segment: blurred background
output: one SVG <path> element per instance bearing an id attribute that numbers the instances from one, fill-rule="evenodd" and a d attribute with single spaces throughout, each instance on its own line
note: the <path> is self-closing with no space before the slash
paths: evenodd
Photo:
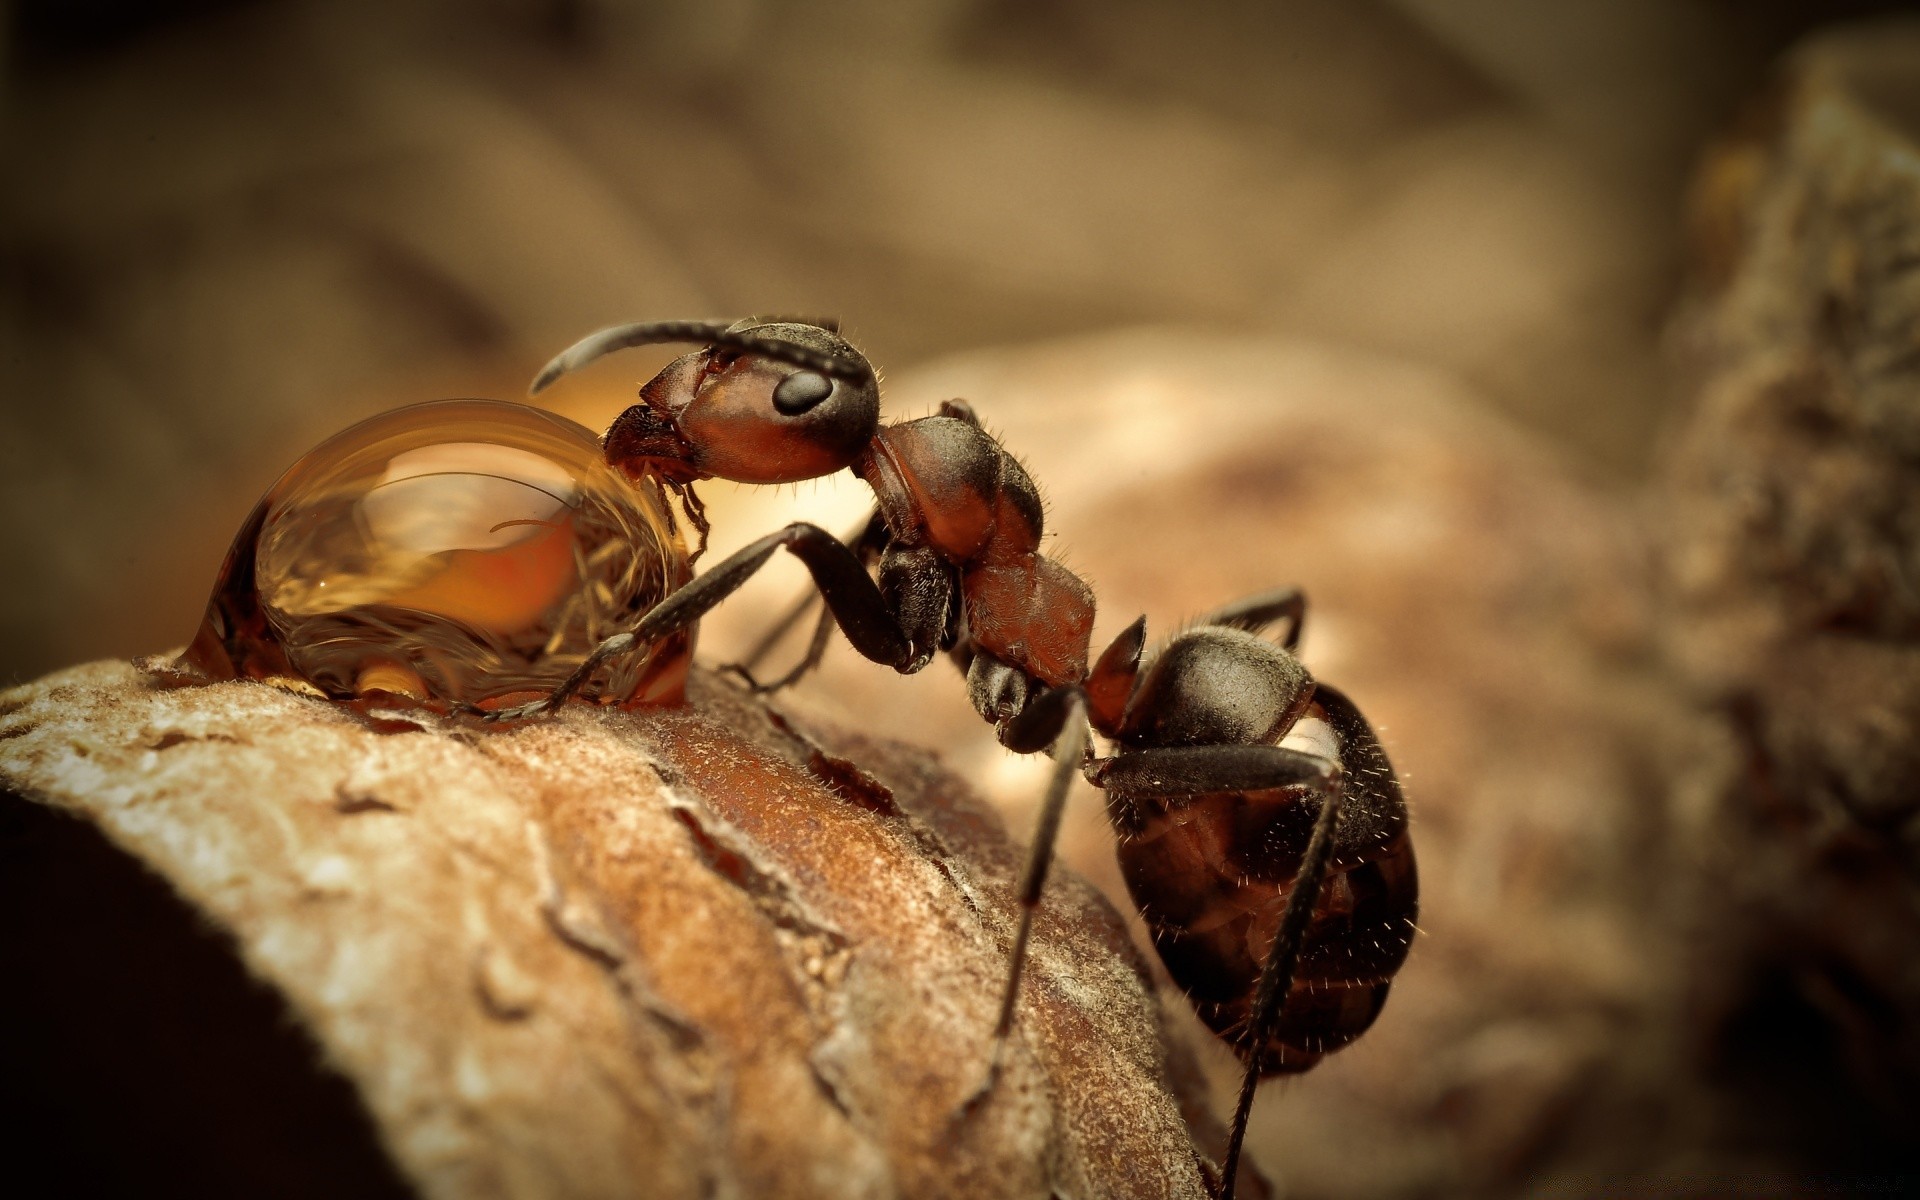
<path id="1" fill-rule="evenodd" d="M 13 0 L 8 24 L 3 303 L 5 438 L 0 460 L 0 550 L 14 584 L 0 592 L 0 677 L 19 680 L 76 660 L 149 652 L 187 637 L 230 531 L 272 477 L 322 436 L 384 406 L 442 395 L 519 396 L 533 368 L 587 330 L 627 319 L 782 311 L 833 313 L 895 378 L 943 354 L 1149 323 L 1311 338 L 1401 354 L 1445 368 L 1604 480 L 1632 480 L 1645 470 L 1664 397 L 1655 344 L 1677 278 L 1680 193 L 1699 146 L 1761 82 L 1775 53 L 1813 23 L 1889 5 L 1778 0 L 1298 0 L 1292 3 L 936 0 L 827 3 L 433 0 Z M 596 426 L 625 402 L 648 363 L 626 360 L 556 400 Z M 998 397 L 974 397 L 993 420 L 1008 419 Z"/>
<path id="2" fill-rule="evenodd" d="M 1375 1035 L 1299 1083 L 1267 1089 L 1256 1112 L 1255 1155 L 1287 1195 L 1667 1191 L 1774 1194 L 1911 1162 L 1834 1069 L 1824 1010 L 1798 985 L 1710 1003 L 1685 968 L 1696 885 L 1667 863 L 1691 774 L 1722 770 L 1734 754 L 1692 718 L 1656 661 L 1647 482 L 1680 409 L 1661 345 L 1686 275 L 1689 182 L 1705 148 L 1765 92 L 1782 52 L 1814 28 L 1905 6 L 1868 0 L 1190 0 L 794 0 L 310 0 L 16 0 L 7 7 L 4 108 L 9 185 L 0 204 L 0 562 L 0 682 L 185 642 L 234 528 L 275 476 L 321 437 L 391 405 L 445 396 L 516 397 L 547 357 L 595 327 L 639 318 L 833 313 L 886 374 L 890 416 L 919 416 L 950 395 L 968 396 L 1047 489 L 1055 548 L 1101 589 L 1103 639 L 1144 610 L 1158 631 L 1242 591 L 1298 580 L 1315 596 L 1306 657 L 1374 713 L 1413 793 L 1428 897 L 1423 941 Z M 1025 825 L 1038 776 L 992 743 L 944 666 L 897 681 L 839 648 L 805 701 L 939 750 Z M 799 514 L 850 527 L 867 499 L 833 482 L 786 490 L 706 486 L 721 552 Z M 542 399 L 601 429 L 672 350 L 617 356 Z M 798 582 L 777 571 L 707 623 L 703 653 L 724 661 Z M 1065 853 L 1123 904 L 1098 803 L 1082 798 Z M 1226 1110 L 1227 1055 L 1209 1048 Z"/>

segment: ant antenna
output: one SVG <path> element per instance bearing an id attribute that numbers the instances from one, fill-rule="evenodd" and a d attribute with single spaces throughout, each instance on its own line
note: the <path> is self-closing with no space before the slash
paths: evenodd
<path id="1" fill-rule="evenodd" d="M 678 342 L 699 342 L 728 347 L 855 383 L 864 383 L 874 378 L 870 367 L 861 361 L 841 355 L 817 351 L 783 340 L 755 336 L 717 322 L 659 321 L 617 326 L 588 335 L 553 359 L 535 377 L 528 394 L 539 393 L 564 374 L 574 371 L 618 350 L 644 345 Z M 832 326 L 816 326 L 831 331 Z"/>
<path id="2" fill-rule="evenodd" d="M 794 324 L 814 326 L 836 334 L 842 332 L 838 317 L 816 317 L 787 314 L 763 314 L 749 317 L 737 322 L 731 328 L 739 329 L 770 324 Z"/>

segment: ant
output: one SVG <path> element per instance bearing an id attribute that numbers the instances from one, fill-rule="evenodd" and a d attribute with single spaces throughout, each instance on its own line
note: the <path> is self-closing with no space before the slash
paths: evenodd
<path id="1" fill-rule="evenodd" d="M 773 485 L 851 470 L 873 489 L 877 506 L 862 530 L 845 542 L 804 521 L 785 526 L 722 560 L 649 610 L 631 630 L 606 639 L 544 700 L 486 714 L 492 720 L 525 718 L 557 709 L 610 659 L 690 626 L 784 548 L 804 563 L 825 605 L 803 662 L 772 684 L 755 681 L 750 667 L 805 610 L 791 612 L 735 672 L 762 693 L 788 685 L 817 664 L 835 624 L 865 658 L 913 674 L 945 649 L 966 672 L 970 700 L 1006 747 L 1023 754 L 1052 749 L 1054 763 L 1019 890 L 1020 911 L 986 1081 L 967 1109 L 991 1091 L 1012 1026 L 1031 928 L 1074 772 L 1104 791 L 1128 886 L 1169 973 L 1246 1065 L 1217 1194 L 1230 1200 L 1255 1087 L 1262 1076 L 1303 1071 L 1370 1027 L 1408 950 L 1418 901 L 1403 795 L 1375 733 L 1345 694 L 1315 681 L 1294 655 L 1306 612 L 1303 594 L 1291 588 L 1252 597 L 1206 617 L 1147 658 L 1143 616 L 1089 663 L 1095 599 L 1086 583 L 1040 551 L 1043 511 L 1033 479 L 961 402 L 947 402 L 936 416 L 881 425 L 876 372 L 830 322 L 759 318 L 731 324 L 654 321 L 594 333 L 557 357 L 536 377 L 532 391 L 617 349 L 675 341 L 702 344 L 659 371 L 605 435 L 606 461 L 631 478 L 655 477 L 678 489 L 704 539 L 707 526 L 691 485 L 709 478 Z M 1090 730 L 1116 746 L 1106 758 L 1092 753 Z M 1284 621 L 1278 642 L 1257 635 Z"/>

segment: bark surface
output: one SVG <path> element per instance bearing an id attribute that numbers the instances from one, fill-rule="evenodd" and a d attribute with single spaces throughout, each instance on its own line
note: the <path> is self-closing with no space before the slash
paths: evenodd
<path id="1" fill-rule="evenodd" d="M 165 906 L 169 889 L 288 1011 L 327 1068 L 353 1085 L 328 1110 L 345 1143 L 374 1136 L 390 1167 L 362 1146 L 356 1189 L 444 1196 L 1199 1196 L 1203 1167 L 1172 1089 L 1159 1009 L 1122 924 L 1095 891 L 1063 873 L 1045 898 L 1016 1039 L 997 1091 L 967 1120 L 956 1114 L 982 1077 L 1011 928 L 1019 852 L 996 817 L 921 753 L 804 723 L 702 676 L 686 708 L 627 714 L 574 705 L 557 719 L 502 730 L 402 713 L 369 718 L 261 684 L 161 691 L 127 666 L 94 663 L 0 696 L 0 778 L 7 790 L 81 820 L 166 883 L 147 899 Z M 116 856 L 82 854 L 15 803 L 15 862 L 41 854 L 43 870 L 13 873 L 57 884 Z M 39 894 L 33 921 L 52 929 L 31 977 L 58 977 L 70 907 Z M 97 1037 L 112 1038 L 148 981 L 108 972 Z M 258 1078 L 235 1092 L 259 1107 L 311 1080 Z M 228 1064 L 186 1052 L 182 1096 Z M 167 972 L 220 971 L 222 953 L 181 954 Z M 170 1150 L 138 1175 L 149 1190 L 170 1191 Z M 84 946 L 85 957 L 140 956 L 109 937 Z M 109 1059 L 92 1095 L 119 1093 Z M 191 1042 L 195 1030 L 163 1022 L 159 1037 Z M 169 979 L 190 1011 L 197 981 Z M 294 1050 L 287 1070 L 311 1075 L 313 1059 Z"/>

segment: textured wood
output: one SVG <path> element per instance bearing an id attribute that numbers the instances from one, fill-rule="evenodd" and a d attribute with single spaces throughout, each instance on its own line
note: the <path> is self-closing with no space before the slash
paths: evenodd
<path id="1" fill-rule="evenodd" d="M 1050 887 L 1009 1067 L 991 1101 L 964 1123 L 955 1113 L 982 1076 L 1004 962 L 1018 854 L 994 816 L 922 755 L 792 720 L 702 676 L 688 708 L 631 714 L 574 706 L 557 719 L 497 730 L 423 717 L 360 718 L 327 703 L 252 683 L 160 691 L 126 666 L 95 663 L 0 696 L 0 783 L 82 820 L 167 882 L 285 1004 L 332 1070 L 351 1082 L 392 1164 L 426 1196 L 1198 1196 L 1203 1169 L 1172 1091 L 1157 1003 L 1115 913 L 1071 876 Z M 164 1162 L 149 1183 L 166 1192 Z"/>

